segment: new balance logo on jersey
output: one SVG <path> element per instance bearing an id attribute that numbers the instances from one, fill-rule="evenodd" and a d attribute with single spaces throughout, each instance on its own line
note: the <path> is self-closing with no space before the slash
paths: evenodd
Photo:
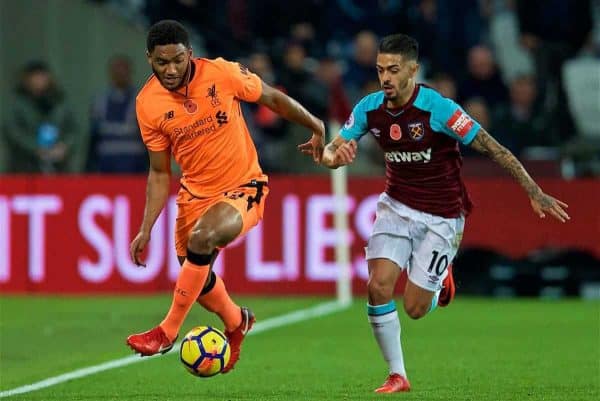
<path id="1" fill-rule="evenodd" d="M 216 118 L 219 125 L 219 127 L 220 127 L 228 122 L 227 112 L 219 111 L 216 113 Z"/>
<path id="2" fill-rule="evenodd" d="M 385 158 L 387 162 L 407 163 L 408 162 L 421 162 L 426 163 L 430 162 L 431 158 L 431 153 L 432 149 L 428 148 L 427 150 L 418 152 L 396 151 L 385 152 Z"/>

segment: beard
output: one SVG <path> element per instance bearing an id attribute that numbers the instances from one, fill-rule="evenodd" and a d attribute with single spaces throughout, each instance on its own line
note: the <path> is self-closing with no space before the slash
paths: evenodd
<path id="1" fill-rule="evenodd" d="M 398 98 L 398 94 L 399 92 L 397 87 L 393 86 L 390 88 L 386 88 L 382 86 L 382 88 L 384 92 L 384 98 L 389 101 L 393 101 L 397 99 Z M 387 91 L 391 91 L 390 93 L 385 92 Z"/>
<path id="2" fill-rule="evenodd" d="M 186 70 L 179 79 L 179 81 L 178 81 L 173 84 L 167 84 L 156 69 L 152 66 L 152 71 L 159 81 L 164 88 L 171 91 L 174 91 L 182 87 L 184 83 L 184 78 L 183 78 L 187 73 L 187 68 Z"/>

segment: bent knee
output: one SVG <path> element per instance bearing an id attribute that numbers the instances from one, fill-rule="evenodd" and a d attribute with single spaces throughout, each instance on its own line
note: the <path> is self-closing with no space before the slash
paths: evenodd
<path id="1" fill-rule="evenodd" d="M 197 228 L 190 233 L 187 246 L 191 250 L 197 253 L 204 254 L 209 254 L 216 248 L 218 239 L 216 238 L 215 231 L 211 229 L 201 228 Z"/>
<path id="2" fill-rule="evenodd" d="M 388 302 L 392 298 L 394 286 L 390 283 L 384 281 L 373 279 L 369 279 L 367 285 L 370 298 L 376 301 L 379 303 L 384 302 Z"/>
<path id="3" fill-rule="evenodd" d="M 430 307 L 430 303 L 408 302 L 405 299 L 404 304 L 404 309 L 408 316 L 413 319 L 418 319 L 424 317 L 428 312 Z"/>

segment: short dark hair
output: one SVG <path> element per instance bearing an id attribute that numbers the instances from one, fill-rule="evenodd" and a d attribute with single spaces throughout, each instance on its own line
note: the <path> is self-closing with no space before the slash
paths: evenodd
<path id="1" fill-rule="evenodd" d="M 152 52 L 157 45 L 182 44 L 187 48 L 189 48 L 189 36 L 187 31 L 183 25 L 177 21 L 173 20 L 161 20 L 153 25 L 150 29 L 147 36 L 147 48 L 148 52 Z"/>
<path id="2" fill-rule="evenodd" d="M 400 54 L 407 59 L 414 60 L 418 60 L 418 42 L 413 38 L 404 34 L 395 34 L 384 37 L 380 42 L 379 47 L 379 53 L 396 54 Z"/>

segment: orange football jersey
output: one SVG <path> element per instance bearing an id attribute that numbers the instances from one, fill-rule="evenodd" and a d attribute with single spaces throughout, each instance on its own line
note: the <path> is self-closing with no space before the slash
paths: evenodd
<path id="1" fill-rule="evenodd" d="M 142 137 L 147 148 L 152 151 L 170 150 L 182 171 L 181 183 L 192 194 L 201 198 L 212 197 L 238 187 L 254 179 L 267 180 L 259 165 L 257 153 L 242 114 L 240 101 L 256 102 L 262 94 L 261 79 L 242 65 L 219 58 L 213 60 L 198 58 L 191 61 L 195 64 L 195 71 L 186 93 L 186 87 L 173 91 L 166 90 L 153 75 L 138 94 L 136 101 L 136 111 Z"/>

